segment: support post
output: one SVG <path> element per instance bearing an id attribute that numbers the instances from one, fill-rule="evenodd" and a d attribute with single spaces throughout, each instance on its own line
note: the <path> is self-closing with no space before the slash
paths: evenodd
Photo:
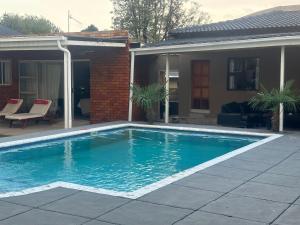
<path id="1" fill-rule="evenodd" d="M 285 81 L 285 46 L 282 46 L 281 48 L 281 52 L 280 69 L 280 90 L 282 91 L 284 87 Z M 283 131 L 284 121 L 284 108 L 282 103 L 280 104 L 279 115 L 279 131 L 281 132 Z"/>
<path id="2" fill-rule="evenodd" d="M 166 54 L 166 62 L 165 79 L 165 89 L 167 90 L 165 90 L 167 94 L 165 100 L 165 122 L 166 124 L 169 123 L 169 68 L 170 70 L 169 65 L 169 54 Z"/>
<path id="3" fill-rule="evenodd" d="M 133 109 L 133 104 L 132 100 L 133 92 L 132 87 L 134 83 L 134 77 L 135 61 L 135 52 L 131 52 L 131 63 L 130 76 L 130 80 L 129 89 L 130 87 L 129 94 L 129 102 L 128 117 L 128 121 L 131 122 L 132 122 L 133 112 L 132 113 Z"/>

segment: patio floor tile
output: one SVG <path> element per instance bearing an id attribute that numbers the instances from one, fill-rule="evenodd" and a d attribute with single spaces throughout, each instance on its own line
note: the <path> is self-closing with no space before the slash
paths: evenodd
<path id="1" fill-rule="evenodd" d="M 229 159 L 219 164 L 221 166 L 223 166 L 235 168 L 248 170 L 257 171 L 264 171 L 272 166 L 272 165 L 260 162 L 249 161 L 237 159 Z"/>
<path id="2" fill-rule="evenodd" d="M 50 190 L 49 190 L 21 196 L 6 198 L 2 199 L 5 201 L 28 206 L 36 207 L 52 202 L 75 193 L 79 191 L 77 190 L 62 188 L 55 188 Z"/>
<path id="3" fill-rule="evenodd" d="M 279 151 L 275 151 L 272 149 L 266 149 L 260 148 L 262 149 L 255 149 L 239 155 L 233 158 L 235 159 L 239 159 L 257 162 L 260 162 L 273 165 L 280 162 L 291 154 L 291 152 Z"/>
<path id="4" fill-rule="evenodd" d="M 286 203 L 291 203 L 293 202 L 299 197 L 300 193 L 300 189 L 272 185 L 252 182 L 248 182 L 231 192 L 232 194 L 236 194 L 244 196 L 252 197 L 269 200 L 281 202 Z"/>
<path id="5" fill-rule="evenodd" d="M 174 185 L 169 185 L 165 187 L 141 197 L 139 200 L 147 201 L 149 202 L 179 207 L 193 209 L 197 209 L 211 201 L 219 197 L 221 194 L 219 193 L 197 189 L 182 186 Z"/>
<path id="6" fill-rule="evenodd" d="M 223 197 L 209 204 L 200 210 L 214 213 L 226 215 L 255 221 L 268 223 L 272 221 L 285 210 L 288 206 L 288 204 L 273 202 L 272 201 L 256 199 L 248 197 L 240 196 L 230 194 Z"/>
<path id="7" fill-rule="evenodd" d="M 210 175 L 202 173 L 197 173 L 174 183 L 175 184 L 194 188 L 198 188 L 200 189 L 213 191 L 220 192 L 227 192 L 238 186 L 242 184 L 243 182 L 242 180 L 230 179 L 217 176 Z"/>
<path id="8" fill-rule="evenodd" d="M 213 166 L 199 172 L 201 173 L 218 176 L 231 179 L 246 180 L 248 180 L 259 174 L 259 172 L 255 171 L 246 170 L 244 169 L 240 169 L 216 165 L 214 166 Z"/>
<path id="9" fill-rule="evenodd" d="M 0 221 L 0 225 L 79 225 L 87 221 L 87 219 L 76 216 L 67 215 L 54 212 L 45 211 L 37 209 L 33 209 L 33 210 L 27 212 L 10 218 L 6 220 Z"/>
<path id="10" fill-rule="evenodd" d="M 300 190 L 300 177 L 298 177 L 282 175 L 267 173 L 265 173 L 253 179 L 253 181 L 263 183 L 276 185 L 290 187 L 295 188 L 299 188 Z"/>
<path id="11" fill-rule="evenodd" d="M 28 207 L 18 205 L 2 201 L 0 201 L 0 220 L 2 220 L 9 217 L 13 216 L 26 211 L 30 210 L 30 208 Z"/>
<path id="12" fill-rule="evenodd" d="M 270 173 L 285 175 L 296 176 L 296 177 L 300 177 L 300 160 L 287 159 L 278 165 L 268 171 Z"/>
<path id="13" fill-rule="evenodd" d="M 282 214 L 275 222 L 275 224 L 284 225 L 299 225 L 300 223 L 300 206 L 298 205 L 293 205 Z"/>
<path id="14" fill-rule="evenodd" d="M 177 225 L 225 225 L 265 225 L 265 223 L 256 222 L 237 218 L 214 214 L 205 212 L 197 211 L 178 222 L 174 224 Z"/>
<path id="15" fill-rule="evenodd" d="M 91 218 L 95 218 L 129 201 L 129 199 L 119 198 L 120 197 L 115 197 L 93 193 L 85 192 L 79 192 L 73 195 L 41 207 L 43 209 L 75 215 Z"/>
<path id="16" fill-rule="evenodd" d="M 155 205 L 155 204 L 137 201 L 133 201 L 98 218 L 108 222 L 115 223 L 125 225 L 170 225 L 192 212 L 191 210 L 175 208 L 167 206 L 159 205 Z"/>
<path id="17" fill-rule="evenodd" d="M 110 223 L 97 220 L 93 220 L 91 221 L 90 221 L 86 223 L 82 224 L 83 225 L 115 225 L 111 223 Z"/>

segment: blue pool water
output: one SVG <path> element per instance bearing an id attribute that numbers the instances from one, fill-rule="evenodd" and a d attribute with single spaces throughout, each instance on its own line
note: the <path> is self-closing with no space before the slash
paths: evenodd
<path id="1" fill-rule="evenodd" d="M 179 172 L 185 170 L 261 139 L 257 137 L 224 135 L 192 132 L 171 131 L 129 128 L 87 134 L 65 139 L 57 140 L 0 150 L 0 193 L 16 191 L 60 181 L 101 188 L 117 191 L 123 191 L 128 192 L 133 191 Z"/>

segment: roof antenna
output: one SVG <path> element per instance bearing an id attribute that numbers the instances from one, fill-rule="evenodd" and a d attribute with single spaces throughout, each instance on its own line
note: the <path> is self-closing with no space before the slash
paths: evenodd
<path id="1" fill-rule="evenodd" d="M 68 10 L 68 32 L 70 32 L 70 24 L 71 20 L 75 21 L 76 22 L 81 25 L 82 25 L 82 23 L 71 15 L 70 10 Z"/>

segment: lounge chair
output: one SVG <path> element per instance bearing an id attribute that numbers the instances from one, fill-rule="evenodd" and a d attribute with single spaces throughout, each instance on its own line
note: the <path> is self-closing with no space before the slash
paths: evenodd
<path id="1" fill-rule="evenodd" d="M 8 116 L 16 113 L 20 108 L 23 102 L 23 99 L 9 99 L 7 103 L 0 113 L 0 118 L 5 118 L 3 117 Z"/>
<path id="2" fill-rule="evenodd" d="M 28 113 L 13 114 L 11 115 L 5 116 L 5 119 L 10 120 L 10 127 L 12 127 L 14 121 L 18 121 L 22 122 L 24 128 L 26 125 L 28 120 L 38 120 L 44 119 L 48 112 L 52 102 L 51 100 L 41 99 L 35 99 L 32 107 Z"/>

